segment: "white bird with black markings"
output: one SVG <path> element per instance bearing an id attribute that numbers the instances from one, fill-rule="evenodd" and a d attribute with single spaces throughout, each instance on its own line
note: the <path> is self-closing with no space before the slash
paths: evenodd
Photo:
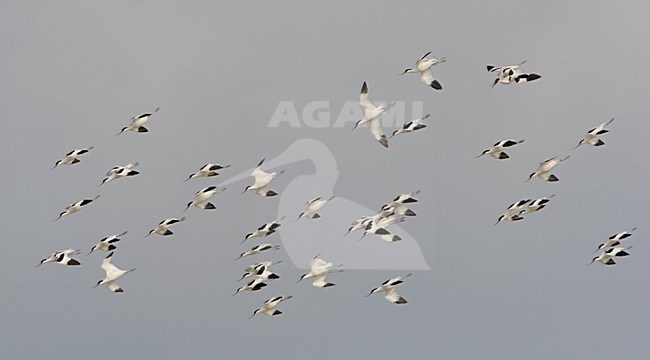
<path id="1" fill-rule="evenodd" d="M 351 223 L 351 225 L 347 232 L 343 235 L 341 236 L 346 236 L 351 232 L 362 229 L 365 229 L 369 221 L 374 221 L 378 220 L 383 217 L 384 217 L 384 215 L 383 211 L 382 211 L 370 216 L 366 216 L 359 218 Z M 393 213 L 392 211 L 391 214 Z"/>
<path id="2" fill-rule="evenodd" d="M 380 213 L 382 217 L 387 217 L 392 213 L 405 216 L 416 216 L 415 212 L 408 208 L 407 204 L 413 204 L 419 201 L 413 197 L 420 193 L 420 190 L 418 190 L 413 192 L 401 194 L 399 195 L 391 202 L 382 206 Z"/>
<path id="3" fill-rule="evenodd" d="M 412 274 L 410 273 L 404 275 L 400 275 L 387 280 L 382 283 L 379 287 L 372 289 L 366 297 L 379 292 L 385 292 L 384 298 L 388 301 L 395 304 L 405 304 L 409 302 L 401 296 L 396 292 L 395 287 L 402 283 L 403 283 L 404 279 L 410 276 Z"/>
<path id="4" fill-rule="evenodd" d="M 311 270 L 307 273 L 302 275 L 298 281 L 299 282 L 305 279 L 313 278 L 315 279 L 312 284 L 315 287 L 324 288 L 328 287 L 335 286 L 335 284 L 326 281 L 326 276 L 332 272 L 341 272 L 344 270 L 333 270 L 334 266 L 333 263 L 323 260 L 318 257 L 321 255 L 317 255 L 317 256 L 311 259 L 308 264 Z"/>
<path id="5" fill-rule="evenodd" d="M 106 252 L 115 250 L 117 248 L 116 243 L 120 241 L 122 236 L 126 235 L 127 231 L 118 234 L 114 234 L 103 238 L 95 245 L 91 248 L 90 252 L 85 256 L 87 256 L 96 250 L 101 250 Z"/>
<path id="6" fill-rule="evenodd" d="M 527 204 L 532 200 L 529 199 L 524 199 L 512 204 L 507 208 L 506 212 L 499 217 L 497 221 L 494 225 L 497 225 L 501 220 L 510 221 L 516 221 L 524 219 L 519 215 L 525 208 Z"/>
<path id="7" fill-rule="evenodd" d="M 380 117 L 385 112 L 395 105 L 395 103 L 387 105 L 381 103 L 378 107 L 373 104 L 368 95 L 368 87 L 366 82 L 364 82 L 361 90 L 359 104 L 364 114 L 363 118 L 357 122 L 352 130 L 354 130 L 359 126 L 367 123 L 369 124 L 371 133 L 375 139 L 379 141 L 384 147 L 388 148 L 388 140 L 381 127 Z"/>
<path id="8" fill-rule="evenodd" d="M 217 171 L 222 169 L 229 168 L 231 165 L 222 165 L 215 163 L 209 163 L 201 167 L 197 172 L 190 174 L 188 178 L 183 181 L 186 181 L 197 178 L 204 177 L 211 177 L 219 175 Z"/>
<path id="9" fill-rule="evenodd" d="M 590 265 L 596 261 L 606 265 L 615 265 L 616 263 L 613 258 L 620 257 L 625 257 L 630 255 L 626 250 L 631 249 L 631 245 L 630 247 L 615 247 L 608 249 L 604 251 L 600 254 L 592 259 Z"/>
<path id="10" fill-rule="evenodd" d="M 185 216 L 180 218 L 169 218 L 162 221 L 145 236 L 146 237 L 154 233 L 164 236 L 169 236 L 174 234 L 169 228 L 173 225 L 186 220 Z"/>
<path id="11" fill-rule="evenodd" d="M 306 210 L 299 215 L 296 221 L 304 217 L 310 219 L 317 219 L 321 217 L 318 211 L 330 201 L 336 197 L 332 196 L 327 199 L 323 199 L 322 197 L 318 197 L 313 199 L 309 201 L 305 204 L 307 206 Z"/>
<path id="12" fill-rule="evenodd" d="M 584 138 L 582 139 L 574 149 L 576 149 L 583 144 L 587 144 L 598 147 L 605 145 L 604 141 L 599 138 L 598 136 L 605 134 L 610 131 L 604 128 L 613 122 L 615 118 L 613 118 L 608 121 L 599 125 L 596 127 L 588 131 Z"/>
<path id="13" fill-rule="evenodd" d="M 290 295 L 286 296 L 279 296 L 266 300 L 263 304 L 261 308 L 255 310 L 253 314 L 249 318 L 249 319 L 257 314 L 261 313 L 265 314 L 269 316 L 276 316 L 282 314 L 282 311 L 276 309 L 277 305 L 281 302 L 291 299 L 293 297 Z"/>
<path id="14" fill-rule="evenodd" d="M 250 185 L 245 188 L 242 194 L 249 190 L 255 190 L 257 195 L 264 197 L 269 197 L 276 196 L 277 192 L 268 189 L 267 187 L 273 179 L 284 172 L 284 170 L 277 172 L 266 172 L 261 170 L 261 166 L 266 159 L 262 159 L 250 174 L 250 177 L 253 177 L 255 181 L 253 185 Z"/>
<path id="15" fill-rule="evenodd" d="M 421 118 L 414 119 L 404 124 L 400 129 L 396 130 L 392 133 L 391 138 L 397 135 L 402 134 L 408 133 L 423 129 L 427 126 L 423 121 L 430 117 L 430 114 L 427 114 Z"/>
<path id="16" fill-rule="evenodd" d="M 148 129 L 143 126 L 150 118 L 154 113 L 158 112 L 160 108 L 158 106 L 153 113 L 146 113 L 132 118 L 130 124 L 122 129 L 117 135 L 119 135 L 126 131 L 131 131 L 141 133 L 148 132 Z"/>
<path id="17" fill-rule="evenodd" d="M 261 275 L 266 272 L 270 272 L 270 266 L 282 263 L 282 261 L 275 261 L 269 260 L 267 261 L 261 262 L 251 265 L 245 269 L 243 275 L 238 281 L 255 276 L 262 277 Z"/>
<path id="18" fill-rule="evenodd" d="M 267 285 L 262 278 L 255 278 L 247 283 L 247 284 L 237 289 L 233 296 L 243 291 L 258 291 L 267 286 Z"/>
<path id="19" fill-rule="evenodd" d="M 54 262 L 64 265 L 69 266 L 76 266 L 81 265 L 80 262 L 70 257 L 72 256 L 81 254 L 79 249 L 68 248 L 70 249 L 62 250 L 52 253 L 49 257 L 42 259 L 36 267 L 38 267 L 43 264 Z"/>
<path id="20" fill-rule="evenodd" d="M 487 65 L 487 71 L 493 73 L 504 73 L 510 75 L 514 74 L 515 72 L 519 70 L 521 66 L 525 64 L 527 61 L 526 59 L 518 64 L 513 65 L 499 66 L 491 65 Z"/>
<path id="21" fill-rule="evenodd" d="M 604 248 L 614 247 L 615 246 L 620 245 L 622 240 L 626 239 L 631 236 L 632 236 L 632 232 L 636 230 L 637 228 L 635 227 L 630 230 L 623 231 L 618 233 L 611 236 L 604 242 L 599 245 L 595 252 L 596 252 Z"/>
<path id="22" fill-rule="evenodd" d="M 226 190 L 226 188 L 219 188 L 216 186 L 209 186 L 195 193 L 195 199 L 187 204 L 187 206 L 184 211 L 187 211 L 191 206 L 195 206 L 201 209 L 206 210 L 214 210 L 216 209 L 215 205 L 207 201 L 215 194 Z"/>
<path id="23" fill-rule="evenodd" d="M 521 66 L 527 62 L 525 61 L 521 62 L 521 63 L 514 65 L 501 66 L 487 65 L 488 72 L 497 72 L 497 77 L 491 86 L 492 88 L 499 83 L 503 84 L 520 83 L 530 82 L 541 78 L 541 75 L 533 73 L 525 73 L 520 70 Z"/>
<path id="24" fill-rule="evenodd" d="M 79 156 L 87 153 L 95 147 L 91 146 L 90 147 L 81 149 L 74 149 L 67 153 L 65 157 L 57 161 L 54 166 L 49 170 L 54 170 L 57 166 L 62 165 L 70 165 L 79 163 L 80 161 L 78 158 Z"/>
<path id="25" fill-rule="evenodd" d="M 98 195 L 91 199 L 83 199 L 76 202 L 66 207 L 63 212 L 61 212 L 59 216 L 55 221 L 65 216 L 76 213 L 89 204 L 100 197 L 100 195 Z"/>
<path id="26" fill-rule="evenodd" d="M 264 244 L 260 244 L 255 246 L 249 250 L 246 251 L 240 254 L 240 256 L 235 260 L 237 260 L 243 257 L 250 256 L 261 253 L 262 252 L 270 250 L 278 250 L 280 247 L 277 245 L 273 245 L 266 243 Z"/>
<path id="27" fill-rule="evenodd" d="M 549 182 L 555 182 L 559 181 L 559 178 L 550 172 L 553 168 L 562 162 L 570 158 L 570 154 L 564 158 L 558 158 L 557 156 L 546 160 L 540 163 L 537 170 L 535 172 L 531 173 L 529 177 L 526 182 L 534 177 L 538 177 L 543 180 Z"/>
<path id="28" fill-rule="evenodd" d="M 529 202 L 525 209 L 524 209 L 518 214 L 519 216 L 539 211 L 546 207 L 550 200 L 555 197 L 555 194 L 553 194 L 548 197 L 544 197 L 533 200 Z"/>
<path id="29" fill-rule="evenodd" d="M 276 230 L 282 225 L 278 221 L 284 220 L 284 216 L 278 220 L 275 220 L 262 225 L 254 231 L 246 235 L 242 243 L 251 238 L 260 237 L 266 237 L 276 232 Z"/>
<path id="30" fill-rule="evenodd" d="M 379 236 L 383 240 L 387 242 L 394 242 L 402 240 L 399 235 L 393 234 L 386 229 L 390 226 L 405 221 L 404 217 L 391 214 L 391 215 L 381 218 L 377 220 L 371 220 L 367 222 L 362 236 L 359 241 L 363 239 L 365 236 L 370 234 Z"/>
<path id="31" fill-rule="evenodd" d="M 482 157 L 484 155 L 489 155 L 497 159 L 503 160 L 509 158 L 509 156 L 504 150 L 511 148 L 515 146 L 524 142 L 524 139 L 518 140 L 506 139 L 508 140 L 502 140 L 496 143 L 489 149 L 485 150 L 478 156 L 476 158 Z"/>
<path id="32" fill-rule="evenodd" d="M 115 293 L 121 293 L 124 291 L 115 281 L 124 275 L 128 273 L 136 270 L 135 268 L 128 270 L 119 269 L 119 268 L 111 263 L 112 257 L 114 253 L 112 251 L 102 262 L 100 267 L 104 270 L 106 274 L 104 279 L 98 281 L 98 283 L 92 288 L 94 288 L 100 285 L 105 284 L 108 290 Z"/>
<path id="33" fill-rule="evenodd" d="M 408 73 L 419 73 L 421 81 L 426 85 L 436 90 L 442 90 L 442 86 L 438 80 L 436 80 L 432 74 L 431 69 L 433 66 L 444 62 L 447 60 L 444 57 L 439 59 L 435 57 L 427 58 L 432 52 L 428 52 L 419 59 L 416 63 L 415 67 L 406 69 L 401 75 Z"/>
<path id="34" fill-rule="evenodd" d="M 135 176 L 140 174 L 135 168 L 140 165 L 138 161 L 134 163 L 130 163 L 126 165 L 122 166 L 116 166 L 110 169 L 106 174 L 106 178 L 103 179 L 99 186 L 103 185 L 109 182 L 120 178 L 127 177 Z"/>

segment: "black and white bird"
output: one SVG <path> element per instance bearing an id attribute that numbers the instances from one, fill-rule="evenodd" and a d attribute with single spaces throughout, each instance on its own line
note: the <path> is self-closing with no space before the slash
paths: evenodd
<path id="1" fill-rule="evenodd" d="M 499 83 L 504 84 L 519 83 L 530 82 L 541 78 L 541 75 L 533 73 L 526 73 L 522 72 L 520 67 L 527 62 L 525 61 L 515 65 L 501 66 L 487 65 L 488 72 L 497 72 L 497 77 L 491 86 L 492 87 Z"/>
<path id="2" fill-rule="evenodd" d="M 210 186 L 196 192 L 195 195 L 195 199 L 187 204 L 187 206 L 184 211 L 187 211 L 191 206 L 195 206 L 201 209 L 206 210 L 215 210 L 216 208 L 214 204 L 208 202 L 209 198 L 215 194 L 226 190 L 226 188 L 219 188 L 216 186 Z"/>
<path id="3" fill-rule="evenodd" d="M 526 60 L 514 65 L 499 66 L 491 65 L 487 65 L 487 70 L 488 72 L 500 74 L 500 73 L 513 74 L 520 69 L 520 67 L 524 65 L 527 61 L 528 60 Z"/>
<path id="4" fill-rule="evenodd" d="M 251 173 L 249 177 L 253 177 L 255 181 L 253 185 L 247 186 L 242 194 L 249 190 L 255 190 L 257 195 L 264 197 L 269 197 L 276 196 L 277 192 L 268 189 L 267 187 L 270 182 L 276 177 L 284 172 L 284 170 L 277 172 L 266 172 L 261 170 L 261 166 L 266 159 L 262 159 Z"/>
<path id="5" fill-rule="evenodd" d="M 318 211 L 330 201 L 336 197 L 332 196 L 324 200 L 321 196 L 308 201 L 305 205 L 307 206 L 306 210 L 299 215 L 297 220 L 303 218 L 313 219 L 317 219 L 321 217 Z"/>
<path id="6" fill-rule="evenodd" d="M 135 268 L 128 270 L 119 269 L 119 268 L 111 263 L 111 260 L 114 253 L 112 252 L 107 255 L 100 266 L 105 272 L 106 274 L 104 279 L 98 281 L 98 283 L 92 288 L 94 288 L 100 285 L 105 284 L 108 290 L 115 293 L 120 293 L 124 291 L 115 281 L 124 275 L 128 273 L 136 270 Z"/>
<path id="7" fill-rule="evenodd" d="M 428 52 L 417 61 L 415 67 L 406 69 L 401 75 L 408 73 L 419 73 L 421 81 L 426 85 L 436 90 L 442 90 L 442 86 L 439 81 L 434 78 L 431 72 L 431 67 L 438 64 L 445 62 L 447 60 L 444 57 L 439 59 L 435 57 L 427 58 L 432 52 Z"/>
<path id="8" fill-rule="evenodd" d="M 135 176 L 141 174 L 136 170 L 133 169 L 139 165 L 139 161 L 134 163 L 130 163 L 126 165 L 122 166 L 116 166 L 110 169 L 106 174 L 106 178 L 103 179 L 99 186 L 109 182 L 120 178 L 127 177 Z"/>
<path id="9" fill-rule="evenodd" d="M 552 182 L 556 182 L 560 180 L 555 175 L 550 173 L 553 168 L 562 162 L 571 157 L 569 155 L 563 158 L 554 157 L 546 160 L 540 163 L 537 170 L 535 172 L 531 173 L 529 177 L 526 182 L 534 177 L 538 177 L 545 181 Z"/>
<path id="10" fill-rule="evenodd" d="M 126 131 L 130 131 L 143 133 L 144 132 L 148 132 L 148 129 L 143 126 L 150 118 L 154 113 L 158 112 L 160 108 L 158 106 L 153 113 L 146 113 L 132 118 L 130 124 L 122 129 L 117 135 L 119 135 Z"/>
<path id="11" fill-rule="evenodd" d="M 635 227 L 630 230 L 620 232 L 611 236 L 604 242 L 599 245 L 595 252 L 596 252 L 602 249 L 616 246 L 621 244 L 620 241 L 621 241 L 628 238 L 628 237 L 632 236 L 632 232 L 636 230 L 637 228 Z"/>
<path id="12" fill-rule="evenodd" d="M 518 214 L 519 216 L 524 215 L 542 210 L 549 203 L 551 199 L 555 197 L 555 194 L 553 194 L 549 196 L 536 199 L 529 202 L 527 206 Z"/>
<path id="13" fill-rule="evenodd" d="M 255 278 L 247 283 L 247 284 L 237 289 L 233 296 L 243 291 L 258 291 L 267 286 L 267 285 L 262 278 Z"/>
<path id="14" fill-rule="evenodd" d="M 383 211 L 382 211 L 370 216 L 366 216 L 359 218 L 351 223 L 351 225 L 347 232 L 343 235 L 341 236 L 345 236 L 347 235 L 351 232 L 362 229 L 366 229 L 365 228 L 370 221 L 376 221 L 384 217 L 384 215 Z"/>
<path id="15" fill-rule="evenodd" d="M 77 212 L 95 200 L 99 198 L 100 195 L 98 195 L 91 199 L 83 199 L 76 202 L 66 207 L 63 212 L 61 212 L 59 216 L 55 221 L 65 216 L 76 213 Z"/>
<path id="16" fill-rule="evenodd" d="M 391 138 L 397 135 L 407 133 L 413 132 L 424 128 L 428 125 L 424 124 L 424 120 L 425 120 L 430 117 L 430 114 L 427 114 L 421 118 L 418 118 L 410 121 L 404 124 L 401 129 L 395 130 L 392 134 L 390 138 Z"/>
<path id="17" fill-rule="evenodd" d="M 114 234 L 103 238 L 95 245 L 91 248 L 90 252 L 85 256 L 87 256 L 96 250 L 101 250 L 106 252 L 115 250 L 117 248 L 116 243 L 119 242 L 121 237 L 127 234 L 127 230 L 123 232 L 118 234 Z"/>
<path id="18" fill-rule="evenodd" d="M 70 257 L 72 256 L 81 254 L 79 249 L 68 248 L 70 249 L 61 250 L 53 253 L 48 257 L 41 260 L 37 267 L 43 264 L 54 262 L 64 265 L 69 266 L 76 266 L 81 265 L 80 262 Z"/>
<path id="19" fill-rule="evenodd" d="M 257 271 L 256 274 L 257 278 L 268 281 L 271 280 L 276 280 L 280 278 L 280 276 L 276 273 L 271 271 L 268 266 L 260 266 Z"/>
<path id="20" fill-rule="evenodd" d="M 291 299 L 293 297 L 290 295 L 286 296 L 280 296 L 274 297 L 269 299 L 264 302 L 261 308 L 255 310 L 253 314 L 249 318 L 249 319 L 256 315 L 256 314 L 261 313 L 265 314 L 269 316 L 274 316 L 282 314 L 282 311 L 276 309 L 277 305 L 281 302 Z"/>
<path id="21" fill-rule="evenodd" d="M 215 163 L 209 163 L 201 167 L 198 171 L 194 173 L 189 175 L 189 176 L 185 181 L 192 179 L 203 177 L 211 177 L 219 175 L 217 171 L 222 169 L 229 168 L 231 165 L 222 165 Z"/>
<path id="22" fill-rule="evenodd" d="M 246 251 L 240 254 L 240 255 L 236 260 L 240 259 L 240 258 L 253 255 L 258 254 L 265 251 L 272 250 L 278 250 L 280 247 L 277 245 L 273 245 L 266 243 L 262 244 L 260 244 L 255 246 L 249 250 Z"/>
<path id="23" fill-rule="evenodd" d="M 145 236 L 146 237 L 154 233 L 164 236 L 169 236 L 174 234 L 169 228 L 173 225 L 186 220 L 185 216 L 180 218 L 169 218 L 162 221 Z"/>
<path id="24" fill-rule="evenodd" d="M 387 242 L 394 242 L 402 240 L 399 235 L 393 234 L 389 231 L 387 229 L 389 226 L 405 221 L 405 218 L 401 216 L 397 216 L 396 214 L 392 214 L 388 216 L 381 218 L 378 220 L 372 220 L 367 222 L 362 236 L 359 241 L 363 239 L 365 236 L 370 234 L 379 236 L 383 240 Z"/>
<path id="25" fill-rule="evenodd" d="M 592 259 L 591 263 L 587 265 L 590 265 L 596 261 L 597 261 L 606 265 L 615 265 L 616 263 L 613 258 L 620 257 L 625 257 L 631 255 L 626 251 L 632 247 L 614 247 L 604 251 L 600 254 Z"/>
<path id="26" fill-rule="evenodd" d="M 364 114 L 363 118 L 357 122 L 352 130 L 354 130 L 359 126 L 367 123 L 369 124 L 371 133 L 375 139 L 379 141 L 384 147 L 388 148 L 388 140 L 381 127 L 380 117 L 385 112 L 395 105 L 395 103 L 387 105 L 382 103 L 378 107 L 373 104 L 368 95 L 368 87 L 366 82 L 364 82 L 361 90 L 359 104 Z"/>
<path id="27" fill-rule="evenodd" d="M 405 299 L 396 292 L 395 287 L 402 283 L 403 283 L 404 279 L 410 276 L 412 274 L 410 273 L 404 275 L 400 275 L 387 280 L 382 283 L 379 287 L 372 289 L 366 297 L 379 292 L 385 292 L 384 298 L 388 301 L 395 304 L 406 304 L 407 300 Z"/>
<path id="28" fill-rule="evenodd" d="M 381 213 L 383 218 L 391 215 L 392 213 L 404 216 L 416 216 L 416 213 L 410 209 L 409 209 L 407 204 L 417 203 L 419 201 L 413 197 L 420 193 L 420 190 L 418 190 L 413 192 L 401 194 L 399 195 L 391 202 L 382 206 L 380 213 Z"/>
<path id="29" fill-rule="evenodd" d="M 489 149 L 485 150 L 478 156 L 476 158 L 482 157 L 484 155 L 489 155 L 497 159 L 503 160 L 509 158 L 509 156 L 504 150 L 511 148 L 515 146 L 524 142 L 526 140 L 516 140 L 509 139 L 505 140 L 502 140 L 496 143 Z"/>
<path id="30" fill-rule="evenodd" d="M 302 275 L 298 281 L 299 282 L 305 279 L 311 278 L 315 279 L 312 284 L 315 287 L 324 288 L 328 287 L 335 286 L 335 284 L 326 281 L 326 276 L 332 272 L 341 272 L 344 270 L 332 270 L 334 266 L 333 263 L 322 260 L 317 256 L 309 260 L 310 271 L 307 273 Z"/>
<path id="31" fill-rule="evenodd" d="M 266 237 L 276 232 L 276 229 L 282 225 L 278 221 L 284 220 L 284 216 L 278 220 L 274 220 L 265 224 L 260 226 L 259 228 L 252 232 L 247 234 L 242 242 L 242 243 L 251 238 L 260 237 Z"/>
<path id="32" fill-rule="evenodd" d="M 81 161 L 77 158 L 81 155 L 85 154 L 94 148 L 93 146 L 89 146 L 91 147 L 80 149 L 74 149 L 67 153 L 65 157 L 57 161 L 54 166 L 49 170 L 54 170 L 57 166 L 62 165 L 70 165 L 79 163 Z"/>
<path id="33" fill-rule="evenodd" d="M 588 131 L 584 138 L 582 139 L 574 149 L 575 149 L 584 144 L 588 144 L 597 147 L 605 145 L 604 141 L 597 136 L 605 134 L 609 132 L 605 127 L 613 122 L 615 118 L 613 118 L 608 121 L 599 125 L 596 127 Z"/>
<path id="34" fill-rule="evenodd" d="M 525 199 L 514 203 L 509 206 L 504 214 L 502 214 L 494 225 L 497 225 L 501 220 L 510 221 L 516 221 L 524 219 L 520 215 L 524 210 L 526 206 L 531 200 L 529 199 Z"/>
<path id="35" fill-rule="evenodd" d="M 270 272 L 270 266 L 278 264 L 283 262 L 281 261 L 273 261 L 269 260 L 267 261 L 261 262 L 251 265 L 244 270 L 244 274 L 238 281 L 255 276 L 262 278 L 266 280 L 270 280 L 279 278 L 279 276 L 275 277 L 271 276 L 272 272 Z"/>

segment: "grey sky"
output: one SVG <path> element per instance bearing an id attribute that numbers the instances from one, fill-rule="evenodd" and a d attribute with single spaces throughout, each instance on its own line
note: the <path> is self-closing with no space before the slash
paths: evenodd
<path id="1" fill-rule="evenodd" d="M 280 2 L 66 1 L 54 2 L 4 1 L 0 3 L 0 107 L 2 114 L 3 186 L 0 191 L 5 252 L 0 267 L 1 318 L 0 359 L 103 359 L 312 358 L 316 359 L 403 358 L 480 359 L 645 359 L 649 351 L 650 291 L 645 280 L 649 271 L 647 164 L 648 27 L 646 2 L 529 1 L 465 2 Z M 246 233 L 278 215 L 279 200 L 239 194 L 251 179 L 229 185 L 229 191 L 215 195 L 216 213 L 190 209 L 172 237 L 141 238 L 162 219 L 180 215 L 194 192 L 254 166 L 262 158 L 274 158 L 299 138 L 324 142 L 335 157 L 339 174 L 333 193 L 373 209 L 400 193 L 421 189 L 416 217 L 401 225 L 416 240 L 431 271 L 417 271 L 398 289 L 410 304 L 396 307 L 378 295 L 362 298 L 371 288 L 404 270 L 349 271 L 330 277 L 338 285 L 325 290 L 294 283 L 302 273 L 281 250 L 271 256 L 286 261 L 275 268 L 282 278 L 262 291 L 231 296 L 244 267 L 265 257 L 231 260 L 248 247 L 238 244 Z M 394 138 L 386 151 L 364 129 L 266 127 L 280 101 L 292 101 L 300 112 L 311 101 L 329 101 L 334 118 L 346 101 L 356 101 L 362 83 L 367 80 L 373 101 L 421 101 L 431 116 L 427 130 Z M 76 246 L 87 252 L 101 237 L 128 230 L 112 260 L 119 267 L 139 269 L 119 281 L 126 293 L 118 295 L 90 287 L 105 275 L 99 267 L 104 252 L 81 258 L 81 268 L 66 268 L 53 264 L 33 269 L 40 259 L 59 249 Z M 630 242 L 632 255 L 614 267 L 586 266 L 596 246 L 611 234 L 639 226 Z M 528 59 L 525 69 L 543 75 L 536 83 L 488 88 L 493 78 L 484 65 L 516 63 Z M 558 194 L 547 208 L 519 223 L 491 224 L 516 199 Z M 396 76 L 429 50 L 449 60 L 433 70 L 445 89 L 438 93 L 422 85 L 416 75 Z M 559 183 L 524 182 L 539 161 L 565 153 L 573 156 L 556 168 Z M 109 167 L 139 160 L 141 176 L 96 187 Z M 511 152 L 509 161 L 473 157 L 505 137 L 527 140 Z M 587 130 L 615 116 L 602 148 L 584 147 L 571 151 Z M 246 319 L 266 299 L 284 293 L 295 297 L 281 305 L 283 317 Z M 149 133 L 114 136 L 134 116 L 157 108 L 162 108 L 148 123 Z M 206 162 L 233 164 L 218 179 L 181 181 Z M 272 184 L 281 193 L 296 176 L 316 171 L 307 161 L 284 165 L 286 173 Z M 95 145 L 78 165 L 48 170 L 68 150 Z M 102 194 L 90 207 L 55 223 L 54 219 L 69 203 Z"/>

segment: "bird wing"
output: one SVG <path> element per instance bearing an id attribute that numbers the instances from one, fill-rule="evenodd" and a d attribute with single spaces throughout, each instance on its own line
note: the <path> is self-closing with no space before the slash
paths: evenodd
<path id="1" fill-rule="evenodd" d="M 420 63 L 421 61 L 425 60 L 427 56 L 431 54 L 431 51 L 428 52 L 421 57 L 416 63 L 416 65 Z"/>
<path id="2" fill-rule="evenodd" d="M 364 113 L 364 115 L 368 112 L 373 109 L 375 109 L 375 107 L 370 100 L 368 94 L 368 87 L 366 82 L 364 82 L 362 88 L 360 95 L 359 105 L 360 105 Z"/>
<path id="3" fill-rule="evenodd" d="M 426 71 L 421 72 L 420 77 L 421 80 L 425 85 L 430 86 L 431 84 L 435 79 L 432 74 L 430 70 L 426 70 Z"/>
<path id="4" fill-rule="evenodd" d="M 371 121 L 370 122 L 370 129 L 371 133 L 375 139 L 381 142 L 382 140 L 386 138 L 386 136 L 383 131 L 381 127 L 381 124 L 379 118 L 377 118 Z"/>
<path id="5" fill-rule="evenodd" d="M 112 281 L 107 283 L 106 282 L 107 289 L 112 292 L 123 292 L 123 290 L 119 285 Z"/>
<path id="6" fill-rule="evenodd" d="M 112 273 L 119 270 L 116 266 L 111 263 L 111 258 L 112 252 L 111 255 L 103 260 L 101 266 L 102 269 L 106 272 L 107 276 Z"/>

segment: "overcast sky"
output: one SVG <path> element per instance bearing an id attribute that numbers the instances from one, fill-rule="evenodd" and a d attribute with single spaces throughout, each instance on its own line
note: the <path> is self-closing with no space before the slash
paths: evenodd
<path id="1" fill-rule="evenodd" d="M 451 359 L 645 359 L 650 351 L 648 339 L 650 316 L 648 221 L 649 209 L 647 146 L 650 42 L 646 2 L 539 1 L 449 2 L 234 2 L 222 5 L 212 1 L 1 1 L 0 6 L 0 97 L 3 181 L 0 194 L 5 254 L 0 264 L 0 359 L 251 359 L 301 359 L 422 358 Z M 371 100 L 404 103 L 407 118 L 431 112 L 426 130 L 393 138 L 389 150 L 377 143 L 366 128 L 309 126 L 302 113 L 329 113 L 333 124 L 343 110 L 347 120 L 363 82 L 368 81 Z M 341 238 L 351 220 L 371 213 L 398 194 L 420 189 L 414 217 L 399 226 L 405 242 L 389 244 L 372 237 L 357 242 L 360 232 Z M 251 178 L 228 183 L 228 190 L 213 197 L 218 210 L 208 213 L 195 208 L 182 212 L 196 191 L 252 169 L 262 158 L 284 172 L 270 186 L 282 195 L 263 199 L 251 193 L 239 195 Z M 123 295 L 92 287 L 105 273 L 99 268 L 104 252 L 83 257 L 100 238 L 127 230 L 112 260 L 118 267 L 138 269 L 119 280 Z M 260 292 L 232 295 L 245 266 L 265 259 L 284 260 L 273 269 L 282 277 Z M 614 233 L 635 227 L 630 256 L 612 267 L 589 263 L 598 244 Z M 322 290 L 296 281 L 305 270 L 306 259 L 322 251 L 324 259 L 348 266 L 348 271 L 327 278 L 337 286 Z M 525 70 L 541 74 L 543 79 L 529 84 L 489 87 L 494 78 L 484 67 L 525 61 Z M 508 205 L 520 199 L 556 195 L 547 208 L 519 222 L 492 226 Z M 424 86 L 415 74 L 397 75 L 428 51 L 448 61 L 433 69 L 444 89 L 438 92 Z M 403 306 L 391 305 L 380 295 L 362 297 L 387 278 L 413 271 L 397 291 L 410 302 Z M 571 154 L 571 158 L 554 169 L 558 183 L 524 182 L 542 159 Z M 33 268 L 44 256 L 66 247 L 82 248 L 81 267 L 69 268 L 54 264 Z M 321 210 L 322 220 L 293 222 L 308 199 L 333 194 L 338 197 Z M 571 150 L 589 129 L 615 116 L 602 148 L 586 146 Z M 473 158 L 500 139 L 527 139 L 509 153 L 512 159 Z M 287 216 L 280 235 L 240 244 L 245 234 L 280 216 Z M 138 161 L 141 175 L 97 187 L 108 168 Z M 283 316 L 245 319 L 267 299 L 280 294 L 295 296 L 280 305 Z M 302 126 L 267 127 L 281 104 L 293 104 Z M 152 111 L 161 108 L 147 124 L 150 133 L 115 135 L 133 116 Z M 184 215 L 188 220 L 174 227 L 173 237 L 142 237 L 161 219 Z M 181 182 L 208 161 L 233 165 L 216 178 Z M 95 146 L 77 165 L 47 170 L 70 149 Z M 265 240 L 283 247 L 274 253 L 233 261 L 241 252 Z M 79 213 L 53 221 L 69 203 L 101 194 L 100 198 Z"/>

